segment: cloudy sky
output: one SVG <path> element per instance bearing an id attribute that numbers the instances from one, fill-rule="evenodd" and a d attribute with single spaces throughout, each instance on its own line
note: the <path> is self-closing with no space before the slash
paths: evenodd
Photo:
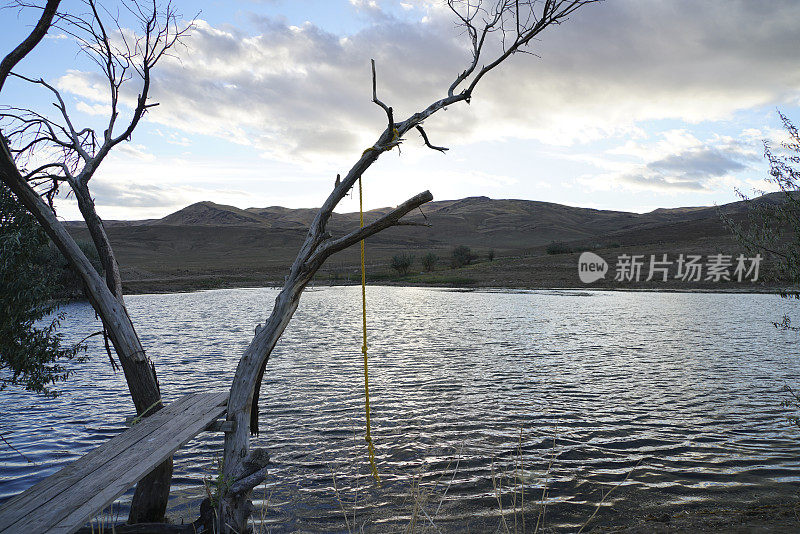
<path id="1" fill-rule="evenodd" d="M 718 204 L 736 200 L 735 190 L 767 189 L 762 141 L 782 139 L 777 108 L 800 123 L 799 1 L 793 0 L 607 0 L 578 11 L 565 24 L 547 30 L 529 50 L 535 54 L 519 55 L 481 81 L 470 105 L 455 105 L 426 121 L 432 143 L 451 147 L 446 155 L 426 149 L 419 138 L 409 134 L 401 152 L 387 153 L 364 176 L 367 208 L 394 205 L 427 188 L 439 200 L 481 195 L 547 201 L 577 206 L 644 212 L 660 207 Z M 463 35 L 443 3 L 431 0 L 289 0 L 173 1 L 187 21 L 197 15 L 192 33 L 156 69 L 152 95 L 158 103 L 130 139 L 106 160 L 91 184 L 101 216 L 108 219 L 157 218 L 196 201 L 209 200 L 242 208 L 271 206 L 310 207 L 321 205 L 339 172 L 344 174 L 384 128 L 385 114 L 371 102 L 370 57 L 377 62 L 379 95 L 401 119 L 446 95 L 447 88 L 470 58 Z M 76 125 L 101 126 L 108 102 L 101 74 L 77 52 L 72 40 L 55 29 L 16 71 L 49 81 L 60 89 Z M 35 14 L 8 9 L 0 12 L 0 51 L 5 56 L 30 29 Z M 50 94 L 10 81 L 3 91 L 1 104 L 52 110 Z M 77 209 L 66 198 L 59 203 L 59 216 L 77 219 Z M 355 200 L 346 200 L 339 211 L 357 210 Z M 124 94 L 134 98 L 138 90 L 134 79 Z M 79 2 L 64 0 L 63 7 L 81 10 Z"/>

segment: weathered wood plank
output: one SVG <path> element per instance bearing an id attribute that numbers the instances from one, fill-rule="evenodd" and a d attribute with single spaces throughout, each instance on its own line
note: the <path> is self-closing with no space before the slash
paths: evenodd
<path id="1" fill-rule="evenodd" d="M 94 461 L 77 473 L 70 473 L 70 477 L 59 479 L 58 474 L 54 475 L 53 486 L 35 496 L 33 502 L 37 507 L 37 512 L 14 524 L 14 530 L 23 530 L 27 532 L 45 532 L 47 527 L 56 523 L 73 508 L 81 506 L 89 495 L 98 494 L 106 496 L 105 490 L 110 480 L 114 480 L 121 476 L 127 487 L 116 491 L 117 495 L 108 495 L 109 502 L 123 492 L 184 442 L 197 433 L 194 428 L 188 429 L 188 435 L 181 434 L 181 424 L 193 422 L 192 417 L 212 409 L 214 413 L 202 419 L 214 419 L 222 408 L 213 406 L 224 399 L 224 394 L 216 395 L 211 394 L 191 397 L 171 411 L 172 418 L 162 417 L 154 421 L 146 420 L 148 426 L 137 430 L 144 422 L 116 438 L 116 443 L 107 443 L 101 455 L 94 455 Z M 148 457 L 163 440 L 165 436 L 174 436 L 172 446 L 157 453 L 161 458 Z M 118 471 L 131 467 L 131 462 L 134 467 L 141 463 L 141 467 L 128 476 Z M 89 517 L 106 504 L 101 502 L 96 509 L 89 513 Z"/>
<path id="2" fill-rule="evenodd" d="M 206 431 L 215 432 L 233 432 L 235 429 L 235 421 L 220 420 L 216 420 L 209 424 L 205 429 Z"/>
<path id="3" fill-rule="evenodd" d="M 160 523 L 140 523 L 135 525 L 123 524 L 117 524 L 112 527 L 107 527 L 101 532 L 106 532 L 110 534 L 197 534 L 197 529 L 193 524 L 175 525 Z M 97 526 L 93 529 L 90 527 L 83 527 L 76 531 L 76 534 L 100 534 L 100 530 Z"/>
<path id="4" fill-rule="evenodd" d="M 139 480 L 226 411 L 227 393 L 221 392 L 186 396 L 114 438 L 11 501 L 0 509 L 0 533 L 15 532 L 70 533 L 75 531 Z"/>
<path id="5" fill-rule="evenodd" d="M 162 426 L 157 433 L 151 434 L 127 447 L 109 466 L 97 469 L 74 483 L 69 489 L 69 495 L 60 495 L 56 501 L 52 501 L 51 513 L 44 515 L 38 514 L 19 524 L 24 532 L 72 532 L 87 521 L 98 511 L 112 502 L 184 443 L 200 432 L 212 420 L 225 410 L 219 404 L 226 396 L 223 394 L 213 397 L 215 402 L 200 396 L 197 401 L 183 407 L 181 413 Z M 68 507 L 59 502 L 65 497 L 69 498 L 74 495 Z M 55 523 L 59 523 L 52 529 L 47 529 Z"/>
<path id="6" fill-rule="evenodd" d="M 155 451 L 149 450 L 153 443 L 142 446 L 143 452 L 141 456 L 137 451 L 121 459 L 119 468 L 114 472 L 102 471 L 102 484 L 98 484 L 96 476 L 85 478 L 73 487 L 73 490 L 89 497 L 79 507 L 74 509 L 53 528 L 42 532 L 70 534 L 91 519 L 97 512 L 110 504 L 166 458 L 173 454 L 179 447 L 203 431 L 211 419 L 218 417 L 227 407 L 222 405 L 215 411 L 210 413 L 207 406 L 198 407 L 194 410 L 189 411 L 179 426 L 177 421 L 165 427 L 163 435 L 154 443 L 160 443 Z M 39 531 L 36 523 L 32 523 L 33 531 Z M 224 400 L 228 395 L 222 395 L 218 400 Z M 100 486 L 103 490 L 99 491 Z"/>
<path id="7" fill-rule="evenodd" d="M 124 447 L 123 440 L 136 441 L 158 430 L 160 426 L 166 424 L 173 416 L 194 400 L 195 396 L 187 395 L 179 399 L 166 408 L 146 419 L 147 423 L 134 426 L 61 469 L 58 473 L 46 478 L 22 493 L 12 498 L 0 507 L 0 533 L 18 520 L 54 497 L 69 487 L 73 477 L 94 467 L 98 467 L 111 460 L 119 454 L 118 447 Z"/>

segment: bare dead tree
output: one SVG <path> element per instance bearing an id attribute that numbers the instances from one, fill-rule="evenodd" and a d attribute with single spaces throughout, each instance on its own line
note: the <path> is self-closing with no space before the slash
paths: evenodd
<path id="1" fill-rule="evenodd" d="M 231 485 L 221 500 L 216 526 L 220 532 L 247 532 L 251 505 L 249 498 L 251 490 L 265 479 L 267 467 L 255 457 L 264 458 L 263 450 L 250 450 L 250 434 L 258 430 L 258 399 L 261 382 L 270 355 L 297 308 L 303 290 L 329 256 L 387 228 L 404 223 L 402 217 L 433 198 L 429 191 L 423 192 L 408 200 L 378 220 L 342 237 L 334 238 L 325 229 L 334 209 L 362 176 L 383 153 L 401 144 L 406 133 L 413 129 L 420 134 L 425 145 L 443 153 L 447 148 L 431 145 L 422 123 L 439 110 L 460 102 L 470 102 L 477 85 L 484 76 L 517 52 L 528 53 L 527 46 L 546 28 L 562 23 L 579 8 L 600 0 L 496 0 L 489 2 L 477 0 L 449 0 L 448 4 L 470 42 L 472 57 L 464 71 L 457 75 L 447 91 L 447 95 L 399 122 L 395 122 L 393 109 L 378 98 L 375 65 L 372 61 L 372 101 L 385 112 L 387 124 L 373 146 L 364 151 L 344 178 L 340 179 L 316 215 L 269 317 L 263 328 L 258 329 L 254 338 L 240 359 L 232 384 L 226 418 L 233 422 L 234 431 L 226 433 L 224 455 L 223 476 Z"/>
<path id="2" fill-rule="evenodd" d="M 138 415 L 149 415 L 163 407 L 155 370 L 142 345 L 125 307 L 119 267 L 101 219 L 98 215 L 89 188 L 89 183 L 102 162 L 114 147 L 129 139 L 146 112 L 157 104 L 149 101 L 152 70 L 191 27 L 182 25 L 171 3 L 161 6 L 155 0 L 146 4 L 131 0 L 121 1 L 122 12 L 112 12 L 94 0 L 84 0 L 85 13 L 57 12 L 59 1 L 48 1 L 37 25 L 29 37 L 5 58 L 0 66 L 0 89 L 10 76 L 53 94 L 55 116 L 36 110 L 11 106 L 0 106 L 0 178 L 35 217 L 83 280 L 90 301 L 100 317 L 118 356 Z M 107 80 L 109 112 L 105 130 L 100 135 L 91 128 L 77 128 L 70 117 L 68 108 L 58 90 L 43 79 L 35 79 L 11 72 L 15 65 L 35 47 L 50 27 L 56 27 L 76 40 L 84 54 L 97 65 Z M 129 522 L 151 522 L 163 519 L 169 493 L 172 470 L 171 458 L 139 482 L 131 507 Z M 53 199 L 65 181 L 76 199 L 106 273 L 104 282 L 54 214 Z M 126 106 L 123 90 L 132 82 L 140 85 L 129 119 L 122 121 L 119 116 Z M 43 9 L 33 4 L 20 1 L 15 4 L 21 8 Z M 135 27 L 123 28 L 122 16 Z"/>

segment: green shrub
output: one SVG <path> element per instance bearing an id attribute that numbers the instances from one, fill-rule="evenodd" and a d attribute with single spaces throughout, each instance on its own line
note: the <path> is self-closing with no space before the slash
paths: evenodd
<path id="1" fill-rule="evenodd" d="M 459 268 L 465 266 L 470 265 L 476 257 L 468 246 L 461 245 L 454 248 L 451 255 L 451 269 Z"/>
<path id="2" fill-rule="evenodd" d="M 422 264 L 423 268 L 426 272 L 430 272 L 434 270 L 435 266 L 439 259 L 439 258 L 435 253 L 429 252 L 422 258 Z"/>
<path id="3" fill-rule="evenodd" d="M 396 255 L 392 257 L 391 264 L 392 268 L 397 271 L 400 276 L 405 276 L 407 273 L 413 262 L 413 256 L 409 254 L 405 254 Z"/>
<path id="4" fill-rule="evenodd" d="M 546 249 L 546 253 L 552 255 L 560 254 L 569 253 L 573 252 L 573 248 L 563 242 L 559 241 L 560 242 L 553 241 L 548 245 Z"/>
<path id="5" fill-rule="evenodd" d="M 58 315 L 43 324 L 39 322 L 58 308 L 55 299 L 57 293 L 59 272 L 52 267 L 53 251 L 48 245 L 48 239 L 37 222 L 17 200 L 5 185 L 0 184 L 0 369 L 5 376 L 0 382 L 0 390 L 9 385 L 17 385 L 34 392 L 46 395 L 54 395 L 58 392 L 49 386 L 67 378 L 70 373 L 63 362 L 77 357 L 82 347 L 76 346 L 64 347 L 57 327 L 63 315 Z"/>

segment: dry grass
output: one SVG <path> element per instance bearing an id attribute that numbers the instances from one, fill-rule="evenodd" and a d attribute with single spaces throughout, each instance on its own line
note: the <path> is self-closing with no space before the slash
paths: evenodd
<path id="1" fill-rule="evenodd" d="M 89 527 L 92 534 L 114 534 L 115 530 L 115 525 L 120 521 L 120 515 L 119 504 L 115 508 L 115 503 L 112 503 L 107 509 L 101 510 L 101 512 L 90 521 Z"/>
<path id="2" fill-rule="evenodd" d="M 547 463 L 540 475 L 541 493 L 538 499 L 529 499 L 532 489 L 527 481 L 535 470 L 535 465 L 526 465 L 523 453 L 525 439 L 523 428 L 519 429 L 516 447 L 504 467 L 491 461 L 490 474 L 498 521 L 495 531 L 507 534 L 539 533 L 545 530 L 546 526 L 550 486 L 558 455 L 557 441 L 558 427 L 555 427 Z M 406 497 L 407 507 L 407 521 L 401 529 L 404 534 L 432 532 L 442 534 L 449 529 L 442 525 L 449 519 L 443 511 L 446 500 L 457 504 L 458 497 L 447 498 L 451 489 L 457 481 L 465 447 L 463 443 L 433 480 L 426 482 L 425 465 L 420 466 L 410 479 Z M 364 533 L 372 519 L 367 503 L 367 491 L 363 485 L 361 469 L 364 465 L 364 448 L 354 426 L 352 456 L 336 470 L 330 466 L 332 489 L 348 534 Z M 274 489 L 266 479 L 261 487 L 259 503 L 253 514 L 251 524 L 253 534 L 268 534 L 271 530 L 269 519 L 270 504 Z M 92 534 L 113 534 L 120 519 L 120 507 L 113 504 L 90 522 Z M 601 494 L 592 514 L 588 517 L 577 532 L 585 532 L 612 493 L 629 480 L 643 460 L 639 460 L 621 481 Z M 205 489 L 208 496 L 213 498 L 221 481 L 210 477 L 206 480 Z M 354 484 L 346 489 L 341 487 L 336 478 L 354 474 Z"/>
<path id="3" fill-rule="evenodd" d="M 595 509 L 591 515 L 583 525 L 582 525 L 577 534 L 581 534 L 586 528 L 596 515 L 609 495 L 616 489 L 626 482 L 630 477 L 635 469 L 641 464 L 642 460 L 640 459 L 635 465 L 628 473 L 624 479 L 604 493 L 602 495 L 601 499 L 598 503 Z"/>

